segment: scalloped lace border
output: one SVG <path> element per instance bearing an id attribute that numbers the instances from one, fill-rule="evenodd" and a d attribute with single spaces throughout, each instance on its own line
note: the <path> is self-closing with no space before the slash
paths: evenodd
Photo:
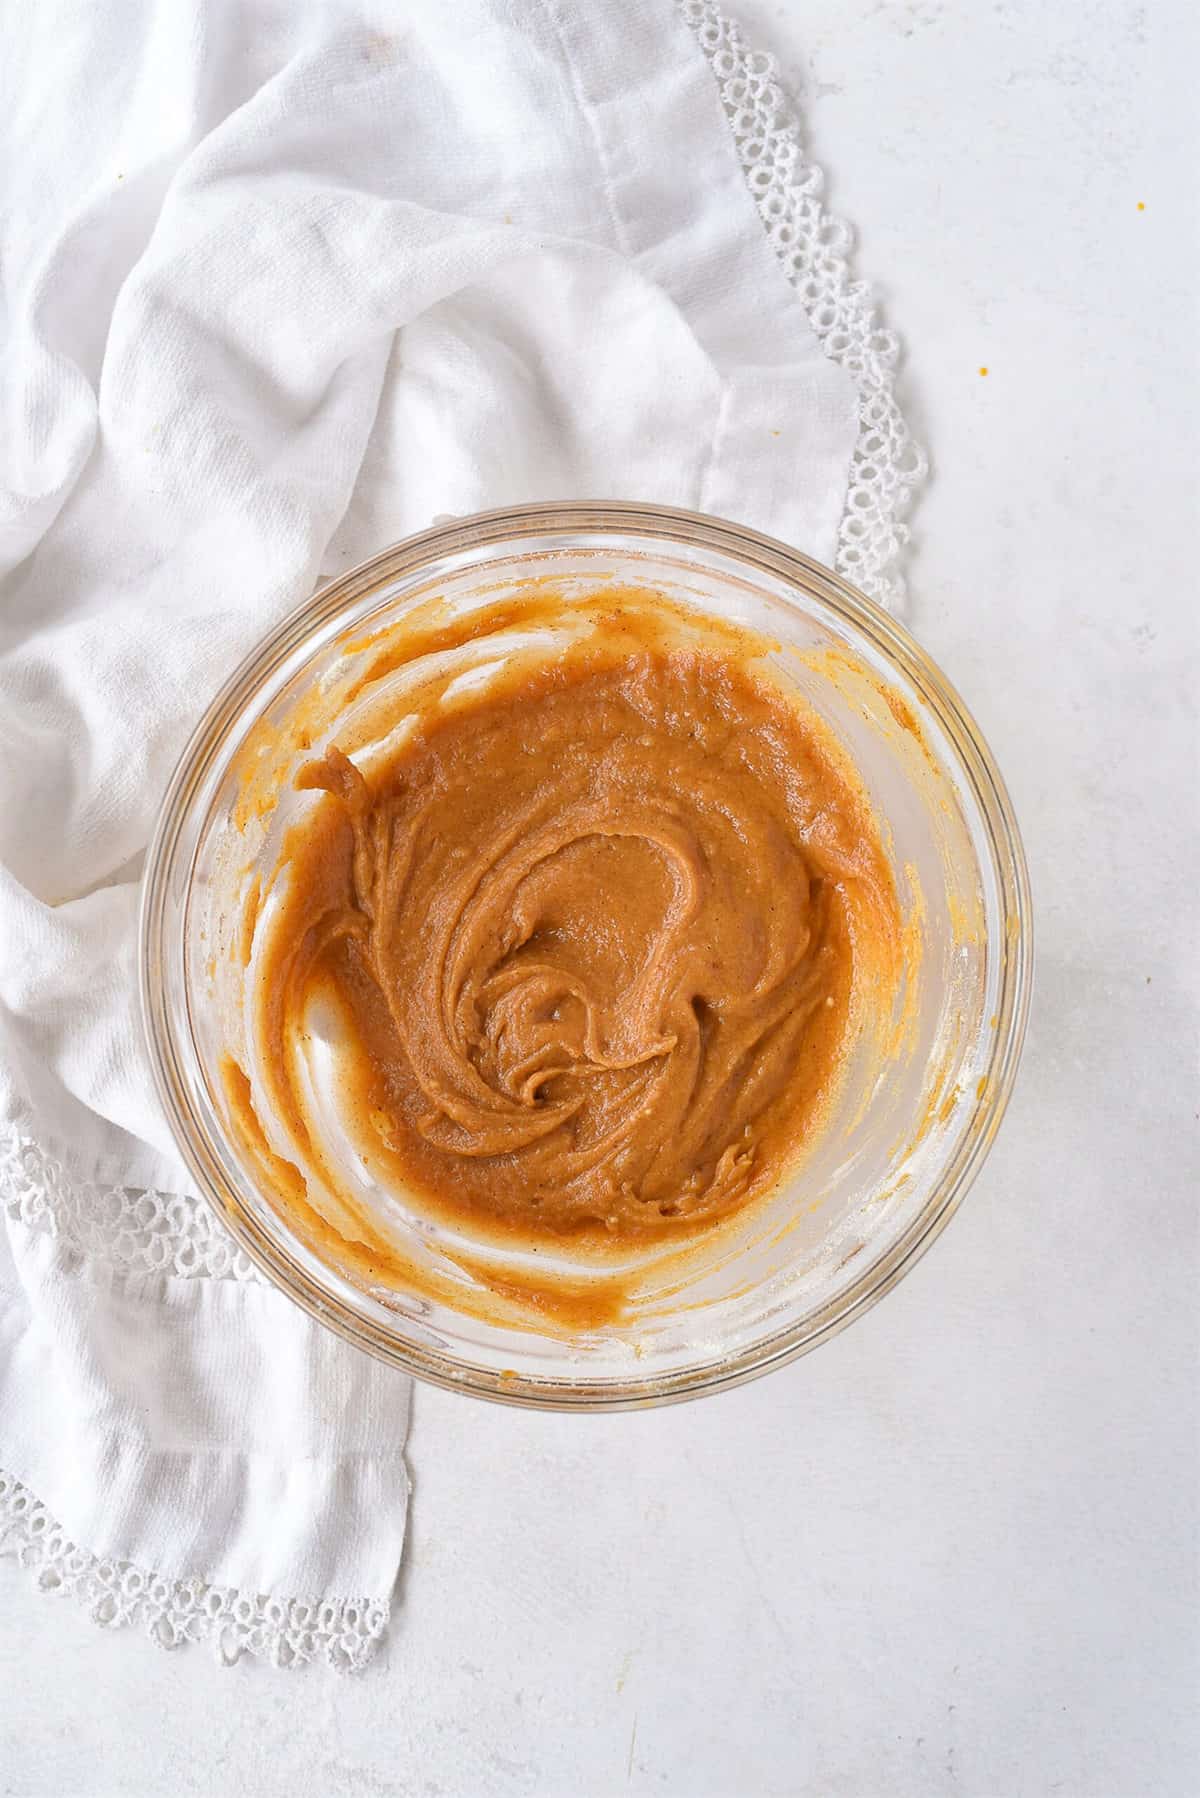
<path id="1" fill-rule="evenodd" d="M 276 1666 L 291 1667 L 322 1659 L 339 1672 L 359 1671 L 370 1660 L 388 1624 L 388 1604 L 368 1598 L 280 1598 L 211 1585 L 198 1578 L 180 1581 L 168 1580 L 127 1561 L 98 1558 L 75 1544 L 32 1492 L 12 1476 L 0 1471 L 0 1556 L 14 1559 L 32 1573 L 40 1591 L 75 1597 L 99 1626 L 113 1628 L 139 1623 L 157 1645 L 166 1648 L 208 1639 L 220 1663 L 233 1666 L 246 1652 L 268 1659 Z"/>
<path id="2" fill-rule="evenodd" d="M 927 457 L 910 435 L 893 392 L 901 345 L 896 335 L 881 325 L 870 286 L 852 279 L 847 257 L 854 241 L 850 226 L 822 210 L 823 171 L 805 160 L 798 120 L 782 91 L 774 57 L 747 48 L 740 30 L 711 0 L 680 0 L 680 9 L 711 66 L 748 185 L 781 264 L 798 293 L 825 353 L 852 377 L 858 394 L 859 428 L 835 557 L 836 569 L 881 604 L 894 610 L 903 604 L 906 585 L 897 563 L 910 534 L 902 519 L 927 471 Z"/>
<path id="3" fill-rule="evenodd" d="M 712 68 L 745 176 L 765 229 L 827 355 L 852 375 L 859 397 L 859 430 L 836 552 L 836 569 L 886 607 L 902 604 L 905 588 L 897 563 L 909 533 L 902 519 L 928 467 L 901 414 L 893 392 L 900 342 L 879 323 L 870 287 L 849 274 L 850 228 L 821 209 L 822 171 L 804 159 L 799 128 L 778 83 L 774 58 L 748 49 L 738 28 L 709 0 L 679 0 L 680 9 Z M 377 1599 L 302 1599 L 248 1594 L 196 1580 L 169 1581 L 132 1563 L 98 1558 L 73 1543 L 33 1493 L 0 1469 L 0 1557 L 13 1558 L 32 1572 L 41 1591 L 73 1595 L 102 1627 L 140 1624 L 160 1647 L 209 1638 L 220 1661 L 230 1665 L 249 1652 L 280 1666 L 297 1666 L 322 1658 L 339 1671 L 357 1671 L 370 1660 L 388 1624 L 389 1605 Z M 131 1187 L 112 1187 L 74 1180 L 60 1161 L 14 1128 L 0 1129 L 0 1196 L 10 1216 L 61 1236 L 71 1247 L 119 1265 L 162 1274 L 258 1280 L 258 1273 L 197 1197 Z"/>
<path id="4" fill-rule="evenodd" d="M 60 1160 L 14 1126 L 0 1126 L 0 1201 L 10 1218 L 58 1237 L 67 1247 L 110 1264 L 142 1273 L 258 1281 L 263 1277 L 199 1198 L 134 1186 L 113 1186 L 74 1178 Z"/>

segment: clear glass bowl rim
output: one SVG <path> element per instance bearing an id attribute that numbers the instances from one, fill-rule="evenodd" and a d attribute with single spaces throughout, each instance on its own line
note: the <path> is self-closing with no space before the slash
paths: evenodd
<path id="1" fill-rule="evenodd" d="M 234 1240 L 271 1283 L 344 1340 L 433 1384 L 511 1404 L 539 1409 L 613 1411 L 673 1402 L 742 1383 L 815 1348 L 872 1306 L 900 1280 L 946 1227 L 983 1163 L 1008 1105 L 1021 1054 L 1031 998 L 1033 955 L 1031 894 L 1023 845 L 1006 787 L 987 744 L 956 690 L 901 624 L 838 574 L 804 554 L 741 524 L 681 509 L 631 502 L 538 502 L 449 519 L 391 546 L 321 587 L 262 638 L 212 700 L 184 749 L 165 793 L 145 863 L 139 926 L 139 983 L 143 1021 L 154 1085 L 184 1162 Z M 651 538 L 676 549 L 703 548 L 801 588 L 834 612 L 914 685 L 953 745 L 983 818 L 1000 897 L 1005 946 L 997 1018 L 986 1076 L 956 1149 L 929 1198 L 898 1239 L 849 1286 L 807 1317 L 714 1363 L 655 1377 L 614 1382 L 544 1380 L 517 1371 L 503 1375 L 386 1331 L 369 1318 L 356 1315 L 325 1290 L 243 1206 L 224 1174 L 205 1122 L 193 1107 L 180 1071 L 181 1046 L 172 1024 L 165 981 L 167 889 L 192 798 L 226 745 L 227 733 L 249 699 L 314 630 L 372 589 L 464 551 L 571 533 L 594 537 Z"/>

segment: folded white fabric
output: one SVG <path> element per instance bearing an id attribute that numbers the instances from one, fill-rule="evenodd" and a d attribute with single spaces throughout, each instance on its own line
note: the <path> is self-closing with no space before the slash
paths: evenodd
<path id="1" fill-rule="evenodd" d="M 0 1255 L 0 1503 L 10 1543 L 49 1585 L 82 1593 L 102 1622 L 140 1618 L 165 1642 L 211 1632 L 222 1650 L 361 1665 L 384 1626 L 403 1541 L 408 1383 L 330 1338 L 256 1278 L 191 1192 L 149 1090 L 137 1019 L 134 925 L 141 858 L 171 765 L 207 696 L 268 625 L 327 577 L 440 514 L 556 496 L 658 500 L 734 516 L 798 544 L 890 597 L 901 509 L 920 468 L 890 393 L 895 346 L 844 269 L 845 234 L 825 217 L 766 68 L 710 7 L 541 0 L 343 0 L 275 7 L 99 0 L 65 24 L 53 9 L 19 8 L 0 70 L 0 256 L 5 314 L 0 376 L 0 1181 L 9 1226 Z"/>

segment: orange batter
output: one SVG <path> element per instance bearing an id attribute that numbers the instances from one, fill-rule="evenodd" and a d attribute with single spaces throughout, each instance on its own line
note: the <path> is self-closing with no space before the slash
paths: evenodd
<path id="1" fill-rule="evenodd" d="M 268 1051 L 259 1094 L 334 1192 L 339 1172 L 308 1134 L 293 1045 L 319 1015 L 339 1019 L 346 1106 L 374 1164 L 443 1212 L 527 1236 L 589 1233 L 609 1241 L 690 1230 L 724 1216 L 776 1182 L 819 1126 L 868 990 L 886 1007 L 900 928 L 894 889 L 873 819 L 844 760 L 819 725 L 721 643 L 674 642 L 596 630 L 547 666 L 522 662 L 452 708 L 431 711 L 392 753 L 352 762 L 337 741 L 303 767 L 297 783 L 322 795 L 284 840 L 287 869 L 256 974 L 257 1040 Z"/>

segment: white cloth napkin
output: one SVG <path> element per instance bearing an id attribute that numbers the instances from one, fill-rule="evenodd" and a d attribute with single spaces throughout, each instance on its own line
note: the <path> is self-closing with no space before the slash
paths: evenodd
<path id="1" fill-rule="evenodd" d="M 84 1595 L 101 1621 L 142 1620 L 164 1642 L 211 1632 L 223 1650 L 360 1665 L 383 1628 L 404 1538 L 408 1382 L 335 1341 L 255 1277 L 190 1190 L 148 1086 L 136 1007 L 134 926 L 141 859 L 170 768 L 208 695 L 266 628 L 325 578 L 441 514 L 556 496 L 657 500 L 736 516 L 888 590 L 899 508 L 918 469 L 890 392 L 894 346 L 845 272 L 843 232 L 825 218 L 766 68 L 707 5 L 553 0 L 271 0 L 96 0 L 83 10 L 16 8 L 0 66 L 0 245 L 4 314 L 0 385 L 0 1181 L 8 1222 L 0 1260 L 0 1515 L 44 1583 Z"/>

